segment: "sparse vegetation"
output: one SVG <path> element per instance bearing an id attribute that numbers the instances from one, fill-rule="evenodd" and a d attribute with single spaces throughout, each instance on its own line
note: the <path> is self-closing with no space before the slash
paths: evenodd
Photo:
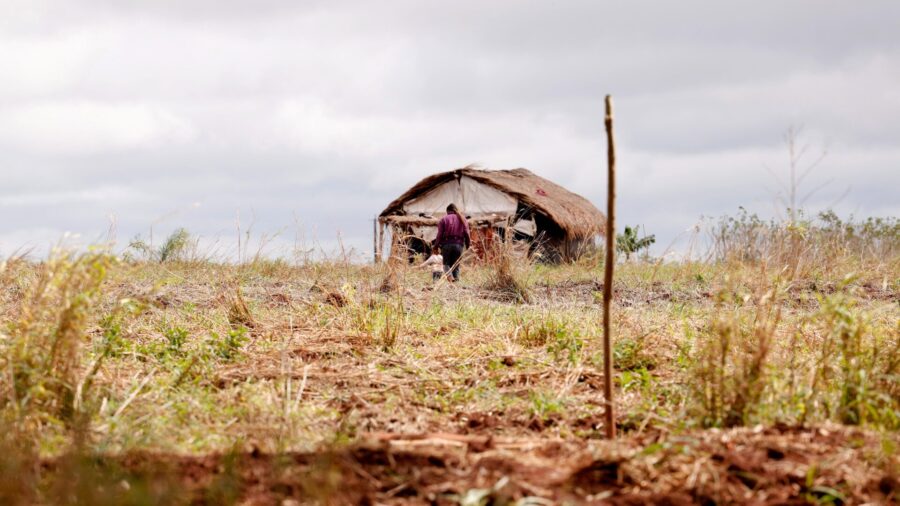
<path id="1" fill-rule="evenodd" d="M 604 479 L 646 480 L 647 493 L 721 494 L 732 499 L 790 482 L 804 498 L 880 501 L 892 496 L 900 419 L 899 235 L 896 220 L 841 221 L 829 213 L 799 228 L 802 248 L 793 250 L 792 231 L 745 214 L 717 224 L 709 262 L 623 263 L 615 285 L 615 360 L 622 440 L 614 446 L 601 442 L 600 312 L 597 297 L 600 268 L 589 262 L 556 266 L 535 265 L 503 250 L 485 265 L 466 264 L 461 284 L 432 283 L 428 274 L 399 263 L 378 266 L 331 262 L 293 264 L 261 260 L 238 265 L 148 261 L 123 263 L 107 253 L 57 254 L 46 262 L 10 261 L 1 268 L 0 413 L 5 436 L 0 441 L 0 502 L 7 504 L 53 503 L 63 496 L 81 504 L 176 503 L 205 499 L 224 504 L 261 492 L 247 484 L 263 479 L 266 500 L 315 497 L 323 503 L 356 502 L 364 493 L 388 503 L 404 490 L 405 499 L 499 496 L 522 501 L 542 494 L 522 483 L 526 478 L 545 488 L 543 501 L 583 500 L 589 494 L 625 494 Z M 782 477 L 763 464 L 733 460 L 757 451 L 795 467 Z M 541 473 L 510 481 L 511 463 L 527 453 Z M 482 467 L 469 457 L 487 451 L 501 465 Z M 434 472 L 437 465 L 461 469 L 458 479 Z M 188 468 L 204 477 L 194 481 L 179 479 Z M 150 450 L 169 471 L 154 470 Z M 617 452 L 609 463 L 591 456 Z M 839 457 L 815 453 L 842 447 Z M 392 442 L 406 434 L 420 438 Z"/>

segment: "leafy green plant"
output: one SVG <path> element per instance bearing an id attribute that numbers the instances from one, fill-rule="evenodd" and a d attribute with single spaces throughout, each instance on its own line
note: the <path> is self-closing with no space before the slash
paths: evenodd
<path id="1" fill-rule="evenodd" d="M 553 415 L 559 414 L 563 412 L 563 406 L 559 399 L 549 394 L 542 392 L 532 392 L 530 396 L 530 410 L 531 414 L 543 420 L 547 419 Z"/>
<path id="2" fill-rule="evenodd" d="M 214 355 L 224 360 L 229 361 L 233 360 L 240 354 L 240 350 L 249 340 L 248 331 L 246 327 L 241 326 L 228 330 L 224 337 L 220 337 L 218 333 L 211 333 L 209 343 Z"/>
<path id="3" fill-rule="evenodd" d="M 556 361 L 566 361 L 575 366 L 580 360 L 580 353 L 584 345 L 584 341 L 576 330 L 566 327 L 564 327 L 562 332 L 558 332 L 554 333 L 547 344 L 547 353 Z"/>
<path id="4" fill-rule="evenodd" d="M 638 231 L 638 227 L 634 227 L 626 226 L 622 234 L 617 235 L 616 240 L 616 249 L 625 255 L 628 261 L 632 254 L 636 254 L 642 250 L 649 250 L 650 246 L 655 243 L 655 235 L 650 235 L 639 238 Z"/>
<path id="5" fill-rule="evenodd" d="M 163 329 L 162 333 L 166 340 L 166 351 L 171 354 L 179 354 L 189 335 L 187 330 L 177 326 L 168 326 Z"/>
<path id="6" fill-rule="evenodd" d="M 644 350 L 644 336 L 636 337 L 624 337 L 616 340 L 613 349 L 613 358 L 615 366 L 618 370 L 627 371 L 639 369 L 651 369 L 656 366 L 655 359 Z"/>
<path id="7" fill-rule="evenodd" d="M 653 381 L 653 377 L 645 367 L 632 370 L 628 370 L 621 372 L 620 381 L 623 391 L 627 392 L 632 391 L 639 391 L 645 394 L 650 394 L 651 389 L 654 385 Z"/>

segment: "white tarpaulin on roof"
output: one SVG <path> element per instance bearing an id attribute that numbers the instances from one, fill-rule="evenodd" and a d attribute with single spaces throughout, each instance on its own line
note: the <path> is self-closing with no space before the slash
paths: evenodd
<path id="1" fill-rule="evenodd" d="M 465 176 L 457 180 L 452 180 L 438 186 L 429 192 L 404 204 L 403 208 L 407 215 L 418 215 L 422 213 L 429 215 L 436 215 L 444 213 L 448 204 L 455 203 L 464 214 L 472 216 L 494 214 L 501 215 L 513 215 L 516 211 L 518 202 L 515 198 L 501 191 Z"/>

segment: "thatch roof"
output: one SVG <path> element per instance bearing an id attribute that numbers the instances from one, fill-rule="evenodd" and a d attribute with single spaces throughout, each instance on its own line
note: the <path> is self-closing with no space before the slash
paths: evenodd
<path id="1" fill-rule="evenodd" d="M 390 216 L 403 215 L 403 204 L 424 194 L 432 189 L 452 179 L 465 176 L 509 194 L 523 204 L 544 215 L 558 225 L 567 236 L 583 238 L 601 233 L 605 225 L 605 216 L 587 199 L 568 190 L 523 168 L 508 170 L 481 170 L 471 166 L 426 177 L 388 205 L 380 215 L 383 219 Z"/>

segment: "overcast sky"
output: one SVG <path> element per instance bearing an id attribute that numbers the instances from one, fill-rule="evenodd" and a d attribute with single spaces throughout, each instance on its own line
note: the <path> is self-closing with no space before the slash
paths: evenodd
<path id="1" fill-rule="evenodd" d="M 69 231 L 87 242 L 104 237 L 112 218 L 120 244 L 153 228 L 157 240 L 181 225 L 227 251 L 234 250 L 237 215 L 245 229 L 252 220 L 254 235 L 279 233 L 272 254 L 289 247 L 297 235 L 332 248 L 339 233 L 346 244 L 370 254 L 373 215 L 422 176 L 474 163 L 487 168 L 526 167 L 605 206 L 604 94 L 614 95 L 618 136 L 620 224 L 639 224 L 659 237 L 658 253 L 701 218 L 735 212 L 740 206 L 771 216 L 779 183 L 772 173 L 787 174 L 786 129 L 802 125 L 811 163 L 825 147 L 828 154 L 809 179 L 808 190 L 826 184 L 805 203 L 811 211 L 831 206 L 841 214 L 900 216 L 900 3 L 896 1 L 555 1 L 423 1 L 347 2 L 280 0 L 0 0 L 0 254 L 31 246 L 40 254 Z"/>

